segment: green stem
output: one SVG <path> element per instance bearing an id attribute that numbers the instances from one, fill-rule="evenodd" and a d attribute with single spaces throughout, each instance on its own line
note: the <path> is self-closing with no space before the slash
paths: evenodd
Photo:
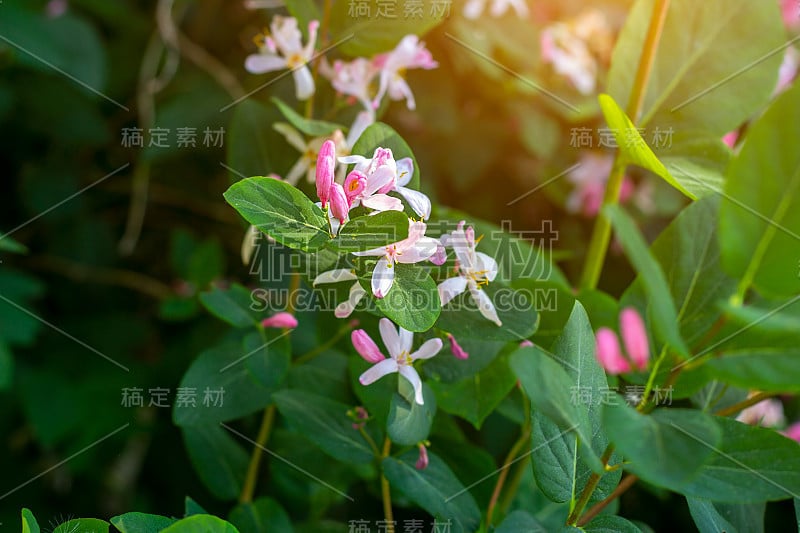
<path id="1" fill-rule="evenodd" d="M 612 502 L 634 485 L 639 478 L 635 475 L 627 475 L 620 483 L 610 495 L 590 508 L 580 519 L 577 524 L 578 527 L 582 527 L 588 523 Z"/>
<path id="2" fill-rule="evenodd" d="M 323 344 L 319 345 L 305 354 L 297 358 L 294 363 L 295 365 L 303 364 L 309 361 L 333 347 L 342 337 L 352 330 L 352 324 L 348 324 L 339 330 L 334 336 L 330 338 Z"/>
<path id="3" fill-rule="evenodd" d="M 574 508 L 569 515 L 566 523 L 570 526 L 575 526 L 583 510 L 588 503 L 593 493 L 600 481 L 603 474 L 599 474 L 592 472 Z M 614 451 L 614 446 L 609 443 L 601 459 L 604 468 L 606 467 Z"/>
<path id="4" fill-rule="evenodd" d="M 503 462 L 503 466 L 493 491 L 486 513 L 486 529 L 489 530 L 492 524 L 492 518 L 494 510 L 497 505 L 504 485 L 512 465 L 515 461 L 523 448 L 529 443 L 531 428 L 530 402 L 525 395 L 523 402 L 525 417 L 520 436 L 509 451 Z"/>
<path id="5" fill-rule="evenodd" d="M 392 506 L 389 481 L 382 472 L 381 477 L 381 488 L 384 516 L 387 527 L 387 533 L 395 533 Z M 387 437 L 386 437 L 381 458 L 384 459 L 389 456 L 391 449 L 391 440 Z"/>
<path id="6" fill-rule="evenodd" d="M 382 458 L 381 453 L 377 446 L 373 438 L 367 433 L 363 427 L 359 427 L 359 431 L 364 439 L 368 443 L 372 450 L 376 458 Z"/>
<path id="7" fill-rule="evenodd" d="M 253 498 L 261 460 L 263 453 L 263 449 L 268 441 L 272 426 L 274 421 L 276 409 L 274 405 L 270 405 L 264 412 L 260 429 L 256 440 L 257 444 L 253 450 L 248 467 L 245 480 L 239 499 L 239 503 L 244 503 L 251 502 Z"/>
<path id="8" fill-rule="evenodd" d="M 647 404 L 648 398 L 654 386 L 655 380 L 661 365 L 667 354 L 667 349 L 665 345 L 661 352 L 657 358 L 654 364 L 647 381 L 645 387 L 641 400 L 637 406 L 637 410 L 641 412 Z"/>
<path id="9" fill-rule="evenodd" d="M 656 0 L 644 44 L 635 79 L 631 91 L 626 112 L 635 125 L 642 109 L 646 89 L 651 73 L 669 6 L 669 0 Z M 596 220 L 584 269 L 581 279 L 581 287 L 588 289 L 596 288 L 605 259 L 611 234 L 611 228 L 610 221 L 600 213 Z M 604 196 L 603 206 L 617 204 L 625 173 L 626 165 L 617 151 Z"/>
<path id="10" fill-rule="evenodd" d="M 761 392 L 750 397 L 745 400 L 716 412 L 715 415 L 725 417 L 739 412 L 762 401 L 781 394 L 778 392 Z"/>

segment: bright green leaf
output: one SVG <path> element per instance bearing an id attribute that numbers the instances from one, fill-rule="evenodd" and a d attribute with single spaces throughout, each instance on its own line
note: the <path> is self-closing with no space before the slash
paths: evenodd
<path id="1" fill-rule="evenodd" d="M 392 287 L 383 298 L 375 299 L 376 306 L 384 315 L 401 327 L 413 332 L 426 332 L 436 323 L 441 311 L 440 300 L 436 284 L 427 272 L 417 265 L 409 264 L 394 264 L 395 275 Z M 371 294 L 371 270 L 366 277 L 360 277 L 360 283 Z"/>
<path id="2" fill-rule="evenodd" d="M 27 508 L 23 508 L 21 512 L 22 524 L 22 533 L 40 533 L 40 528 L 37 521 L 34 516 L 32 512 Z"/>
<path id="3" fill-rule="evenodd" d="M 352 219 L 340 228 L 338 235 L 329 242 L 329 246 L 340 252 L 356 252 L 370 250 L 398 242 L 408 237 L 409 225 L 409 219 L 404 213 L 396 211 L 386 211 L 371 215 L 367 215 Z"/>
<path id="4" fill-rule="evenodd" d="M 122 533 L 158 533 L 178 520 L 162 516 L 137 512 L 130 512 L 125 514 L 114 517 L 110 519 L 111 524 Z"/>
<path id="5" fill-rule="evenodd" d="M 183 519 L 164 529 L 162 533 L 239 533 L 237 529 L 229 523 L 221 519 L 214 516 L 203 514 L 198 514 Z"/>
<path id="6" fill-rule="evenodd" d="M 102 520 L 91 518 L 82 518 L 70 520 L 56 527 L 53 533 L 108 533 L 110 523 Z"/>

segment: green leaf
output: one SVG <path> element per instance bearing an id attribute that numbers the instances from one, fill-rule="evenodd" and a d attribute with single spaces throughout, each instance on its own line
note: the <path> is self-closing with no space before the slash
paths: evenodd
<path id="1" fill-rule="evenodd" d="M 410 500 L 438 519 L 450 519 L 453 533 L 476 531 L 480 522 L 481 514 L 474 499 L 443 461 L 433 452 L 428 451 L 429 461 L 428 467 L 423 470 L 416 469 L 415 464 L 418 458 L 417 449 L 412 449 L 398 457 L 389 456 L 382 461 L 384 473 L 392 488 L 397 490 Z"/>
<path id="2" fill-rule="evenodd" d="M 231 176 L 231 181 L 237 181 L 246 176 L 257 176 L 272 172 L 278 173 L 289 169 L 295 158 L 295 152 L 287 149 L 283 136 L 272 128 L 272 124 L 280 120 L 281 116 L 275 107 L 266 105 L 253 99 L 246 99 L 235 105 L 226 140 L 226 163 Z"/>
<path id="3" fill-rule="evenodd" d="M 198 514 L 183 519 L 164 529 L 162 533 L 239 533 L 237 529 L 229 523 L 217 517 L 205 514 Z"/>
<path id="4" fill-rule="evenodd" d="M 4 236 L 0 233 L 0 251 L 13 253 L 20 254 L 27 254 L 28 250 L 26 246 L 14 240 L 9 237 Z"/>
<path id="5" fill-rule="evenodd" d="M 743 123 L 768 101 L 775 86 L 782 54 L 778 53 L 786 39 L 776 3 L 745 0 L 710 0 L 698 3 L 692 0 L 672 0 L 669 6 L 644 99 L 641 116 L 636 125 L 642 127 L 667 129 L 671 127 L 676 131 L 703 130 L 720 137 Z M 640 0 L 634 6 L 617 41 L 608 76 L 608 92 L 619 102 L 628 102 L 640 60 L 655 0 Z"/>
<path id="6" fill-rule="evenodd" d="M 300 27 L 302 28 L 307 27 L 309 22 L 313 20 L 322 20 L 322 16 L 318 7 L 314 0 L 290 0 L 284 3 L 291 16 L 297 18 Z"/>
<path id="7" fill-rule="evenodd" d="M 110 523 L 102 520 L 91 518 L 83 518 L 70 520 L 56 527 L 53 533 L 108 533 Z"/>
<path id="8" fill-rule="evenodd" d="M 409 219 L 404 213 L 396 211 L 386 211 L 371 215 L 367 215 L 355 218 L 351 220 L 341 227 L 337 236 L 328 245 L 339 252 L 356 252 L 370 250 L 401 241 L 408 237 Z"/>
<path id="9" fill-rule="evenodd" d="M 28 508 L 23 508 L 21 512 L 22 526 L 22 533 L 40 533 L 40 528 L 32 512 Z"/>
<path id="10" fill-rule="evenodd" d="M 582 529 L 588 533 L 641 533 L 642 530 L 634 524 L 621 516 L 605 515 L 596 517 Z"/>
<path id="11" fill-rule="evenodd" d="M 540 319 L 536 309 L 535 295 L 525 290 L 517 290 L 495 283 L 490 283 L 480 289 L 486 292 L 495 307 L 502 326 L 498 326 L 480 313 L 472 296 L 468 290 L 456 297 L 443 308 L 436 327 L 452 333 L 458 338 L 473 338 L 489 340 L 522 340 L 535 333 Z"/>
<path id="12" fill-rule="evenodd" d="M 279 342 L 256 339 L 244 344 L 229 342 L 202 352 L 192 364 L 181 381 L 180 388 L 187 393 L 183 402 L 176 400 L 173 415 L 173 422 L 180 426 L 205 425 L 240 418 L 264 408 L 271 402 L 271 396 L 288 371 L 289 357 L 285 348 Z M 270 387 L 263 382 L 270 377 L 274 380 Z"/>
<path id="13" fill-rule="evenodd" d="M 651 171 L 665 180 L 674 187 L 690 198 L 695 199 L 704 192 L 702 184 L 692 181 L 686 186 L 676 180 L 649 147 L 639 131 L 612 97 L 606 94 L 600 94 L 598 99 L 606 121 L 615 138 L 620 151 L 621 161 L 617 161 L 618 165 L 634 164 Z"/>
<path id="14" fill-rule="evenodd" d="M 199 298 L 204 307 L 213 315 L 233 326 L 240 328 L 257 326 L 258 322 L 256 313 L 251 309 L 254 303 L 251 291 L 238 283 L 234 283 L 227 290 L 216 286 L 208 292 L 201 293 Z"/>
<path id="15" fill-rule="evenodd" d="M 330 29 L 333 43 L 342 43 L 336 48 L 344 54 L 351 57 L 362 56 L 370 57 L 382 52 L 388 52 L 396 46 L 404 36 L 411 34 L 422 35 L 444 21 L 449 13 L 443 12 L 439 14 L 432 12 L 426 5 L 421 17 L 404 16 L 401 4 L 389 4 L 390 13 L 380 14 L 381 7 L 373 3 L 368 6 L 366 13 L 353 12 L 355 4 L 343 3 L 335 3 L 331 11 Z"/>
<path id="16" fill-rule="evenodd" d="M 381 147 L 391 149 L 395 160 L 410 157 L 414 162 L 414 173 L 407 187 L 413 189 L 418 190 L 420 186 L 420 169 L 415 157 L 409 146 L 405 141 L 397 132 L 387 125 L 383 123 L 378 122 L 369 126 L 361 135 L 352 148 L 351 153 L 355 155 L 360 155 L 371 158 L 376 148 Z"/>
<path id="17" fill-rule="evenodd" d="M 732 419 L 718 418 L 717 423 L 722 430 L 722 442 L 713 448 L 710 460 L 700 470 L 698 475 L 679 491 L 684 495 L 715 501 L 733 503 L 754 503 L 784 499 L 800 496 L 800 479 L 796 474 L 800 469 L 800 445 L 771 429 L 747 425 Z"/>
<path id="18" fill-rule="evenodd" d="M 609 444 L 603 432 L 601 421 L 601 405 L 610 391 L 605 373 L 598 363 L 595 353 L 595 339 L 592 327 L 582 305 L 576 301 L 569 319 L 561 335 L 552 347 L 552 352 L 569 379 L 568 393 L 570 403 L 587 414 L 590 430 L 588 443 L 594 456 L 601 456 Z M 533 470 L 538 486 L 549 499 L 556 502 L 570 501 L 578 495 L 574 492 L 585 485 L 592 473 L 588 465 L 592 458 L 586 460 L 584 448 L 577 449 L 576 435 L 572 433 L 563 433 L 562 428 L 553 422 L 540 409 L 534 409 L 532 416 L 532 458 Z M 619 483 L 622 472 L 618 470 L 604 475 L 590 501 L 598 501 L 608 496 Z M 610 464 L 618 463 L 612 458 Z"/>
<path id="19" fill-rule="evenodd" d="M 655 330 L 660 339 L 682 354 L 687 355 L 688 349 L 680 333 L 677 314 L 665 276 L 659 264 L 650 253 L 644 240 L 630 217 L 621 209 L 617 206 L 609 206 L 603 210 L 610 219 L 620 241 L 630 261 L 639 275 L 649 302 L 649 313 L 653 320 Z"/>
<path id="20" fill-rule="evenodd" d="M 516 377 L 510 369 L 507 356 L 503 355 L 495 359 L 484 369 L 478 373 L 453 383 L 446 383 L 431 381 L 430 386 L 435 392 L 441 409 L 445 411 L 459 416 L 470 422 L 476 429 L 480 429 L 483 422 L 509 393 L 516 383 Z"/>
<path id="21" fill-rule="evenodd" d="M 274 96 L 271 100 L 292 126 L 301 132 L 311 137 L 320 137 L 329 135 L 338 130 L 343 131 L 347 129 L 341 125 L 325 121 L 308 119 L 299 114 L 293 109 L 278 98 Z"/>
<path id="22" fill-rule="evenodd" d="M 624 404 L 619 397 L 617 402 L 606 404 L 603 410 L 603 423 L 607 435 L 627 461 L 631 462 L 627 468 L 644 480 L 659 486 L 679 491 L 697 476 L 703 465 L 710 461 L 722 435 L 714 417 L 698 411 L 685 409 L 658 409 L 650 415 L 644 415 Z"/>
<path id="23" fill-rule="evenodd" d="M 547 533 L 547 531 L 536 519 L 526 512 L 521 510 L 516 510 L 509 514 L 503 521 L 494 531 L 496 533 Z"/>
<path id="24" fill-rule="evenodd" d="M 241 531 L 248 532 L 262 532 L 270 531 L 292 533 L 293 529 L 289 516 L 279 503 L 271 498 L 263 497 L 252 502 L 242 503 L 236 506 L 230 513 L 228 520 Z"/>
<path id="25" fill-rule="evenodd" d="M 290 426 L 304 435 L 328 455 L 345 462 L 361 464 L 368 463 L 374 459 L 373 452 L 358 431 L 352 427 L 352 422 L 346 413 L 351 407 L 305 391 L 293 390 L 284 390 L 272 395 L 280 412 L 287 420 Z"/>
<path id="26" fill-rule="evenodd" d="M 716 223 L 719 210 L 719 202 L 716 198 L 708 197 L 693 203 L 681 212 L 653 243 L 651 252 L 665 274 L 671 297 L 678 307 L 678 322 L 682 336 L 690 346 L 700 341 L 723 313 L 715 303 L 727 299 L 735 290 L 736 282 L 722 270 Z M 630 305 L 631 299 L 637 307 L 645 308 L 647 300 L 643 282 L 640 278 L 632 285 L 623 298 L 624 305 Z"/>
<path id="27" fill-rule="evenodd" d="M 111 524 L 122 533 L 158 533 L 178 520 L 162 516 L 137 512 L 130 512 L 125 514 L 114 517 L 110 519 Z"/>
<path id="28" fill-rule="evenodd" d="M 243 216 L 245 220 L 287 247 L 309 251 L 317 250 L 329 240 L 328 221 L 321 209 L 314 204 L 300 191 L 288 183 L 268 177 L 254 177 L 239 181 L 230 187 L 224 194 L 225 199 Z"/>
<path id="29" fill-rule="evenodd" d="M 187 452 L 194 468 L 201 480 L 214 496 L 223 500 L 232 500 L 239 496 L 245 479 L 245 474 L 250 458 L 233 435 L 227 430 L 217 424 L 203 426 L 185 426 L 181 428 Z"/>
<path id="30" fill-rule="evenodd" d="M 419 266 L 411 264 L 394 264 L 395 275 L 392 287 L 383 298 L 375 299 L 376 306 L 386 317 L 405 329 L 414 332 L 426 332 L 436 323 L 441 311 L 440 300 L 436 284 L 427 272 Z M 358 280 L 366 290 L 371 293 L 370 281 L 372 273 L 370 270 L 369 277 L 362 277 Z"/>
<path id="31" fill-rule="evenodd" d="M 686 497 L 690 513 L 700 533 L 717 533 L 721 531 L 728 533 L 764 533 L 764 516 L 766 508 L 765 503 L 743 504 L 734 505 L 714 502 L 698 498 Z"/>
<path id="32" fill-rule="evenodd" d="M 800 84 L 795 84 L 792 88 L 780 96 L 770 108 L 748 131 L 744 145 L 729 167 L 720 215 L 719 226 L 723 265 L 729 274 L 740 279 L 740 293 L 751 286 L 765 294 L 778 297 L 800 294 L 800 276 L 797 271 L 800 260 L 800 152 L 786 149 L 787 143 L 800 143 L 800 122 L 786 118 L 800 115 Z"/>
<path id="33" fill-rule="evenodd" d="M 208 514 L 206 510 L 197 502 L 192 498 L 190 496 L 186 496 L 184 502 L 184 517 L 203 514 Z"/>
<path id="34" fill-rule="evenodd" d="M 394 443 L 401 445 L 414 445 L 428 438 L 437 407 L 436 398 L 428 384 L 423 383 L 423 395 L 424 405 L 416 404 L 414 390 L 410 383 L 404 378 L 400 378 L 398 382 L 398 391 L 392 395 L 387 424 L 387 434 Z"/>
<path id="35" fill-rule="evenodd" d="M 573 380 L 560 364 L 539 348 L 535 346 L 518 349 L 511 357 L 511 365 L 531 402 L 533 409 L 538 411 L 558 427 L 560 438 L 577 437 L 584 455 L 584 460 L 593 471 L 602 471 L 602 465 L 592 446 L 592 426 L 588 413 L 588 406 L 572 400 L 570 392 L 573 386 Z"/>

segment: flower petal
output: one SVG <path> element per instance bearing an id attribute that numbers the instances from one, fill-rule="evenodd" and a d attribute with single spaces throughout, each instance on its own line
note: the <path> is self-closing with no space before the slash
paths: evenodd
<path id="1" fill-rule="evenodd" d="M 287 63 L 285 59 L 279 56 L 264 54 L 252 54 L 245 59 L 245 69 L 252 74 L 260 74 L 272 71 L 283 69 L 287 67 Z"/>
<path id="2" fill-rule="evenodd" d="M 437 338 L 429 340 L 422 344 L 418 350 L 410 355 L 411 360 L 427 359 L 431 358 L 437 354 L 442 349 L 443 345 L 442 339 Z"/>
<path id="3" fill-rule="evenodd" d="M 412 332 L 401 327 L 398 327 L 401 350 L 403 352 L 410 353 L 413 343 L 413 332 Z"/>
<path id="4" fill-rule="evenodd" d="M 441 305 L 444 306 L 448 303 L 455 297 L 465 291 L 467 286 L 467 279 L 461 276 L 457 276 L 445 280 L 438 285 L 438 289 Z"/>
<path id="5" fill-rule="evenodd" d="M 440 244 L 436 239 L 428 237 L 423 237 L 418 239 L 414 245 L 402 251 L 402 255 L 399 255 L 397 259 L 399 263 L 410 264 L 420 262 L 428 259 L 436 253 Z"/>
<path id="6" fill-rule="evenodd" d="M 405 187 L 412 179 L 414 171 L 414 163 L 412 158 L 408 157 L 396 161 L 397 171 L 397 187 Z"/>
<path id="7" fill-rule="evenodd" d="M 371 285 L 373 293 L 377 298 L 383 298 L 391 288 L 395 274 L 394 266 L 390 264 L 387 258 L 384 257 L 379 260 L 374 269 L 371 281 Z"/>
<path id="8" fill-rule="evenodd" d="M 295 83 L 296 95 L 297 99 L 302 101 L 312 97 L 315 91 L 314 81 L 311 73 L 307 66 L 304 65 L 292 71 L 293 76 Z"/>
<path id="9" fill-rule="evenodd" d="M 300 152 L 305 153 L 308 148 L 308 144 L 302 135 L 295 128 L 288 124 L 283 122 L 273 123 L 273 129 L 281 134 L 291 146 Z"/>
<path id="10" fill-rule="evenodd" d="M 320 274 L 313 280 L 312 285 L 316 286 L 317 284 L 334 283 L 345 281 L 353 281 L 357 280 L 357 277 L 351 269 L 335 269 L 333 270 L 327 271 Z"/>
<path id="11" fill-rule="evenodd" d="M 379 330 L 383 341 L 392 358 L 396 358 L 403 350 L 403 344 L 398 330 L 392 321 L 387 318 L 382 318 L 379 322 Z"/>
<path id="12" fill-rule="evenodd" d="M 361 204 L 368 208 L 377 211 L 403 211 L 402 203 L 399 199 L 383 194 L 375 194 L 366 198 L 362 199 Z"/>
<path id="13" fill-rule="evenodd" d="M 361 357 L 368 362 L 375 364 L 381 362 L 386 358 L 372 339 L 363 329 L 353 330 L 351 334 L 351 340 L 354 347 Z"/>
<path id="14" fill-rule="evenodd" d="M 368 385 L 376 381 L 387 374 L 393 373 L 398 371 L 398 363 L 393 359 L 384 359 L 367 370 L 359 376 L 359 382 L 363 385 Z"/>
<path id="15" fill-rule="evenodd" d="M 421 380 L 417 372 L 413 367 L 405 365 L 401 365 L 397 371 L 410 382 L 415 392 L 415 400 L 418 405 L 423 405 L 424 401 L 422 391 L 422 385 Z"/>
<path id="16" fill-rule="evenodd" d="M 475 254 L 476 262 L 475 269 L 479 271 L 484 271 L 484 276 L 487 280 L 492 281 L 496 278 L 498 271 L 498 265 L 494 258 L 482 252 L 476 252 Z"/>
<path id="17" fill-rule="evenodd" d="M 472 296 L 478 306 L 480 312 L 483 316 L 497 325 L 502 327 L 502 323 L 498 316 L 494 305 L 488 295 L 475 284 L 473 283 L 469 283 L 469 289 Z"/>
<path id="18" fill-rule="evenodd" d="M 366 295 L 366 291 L 361 287 L 360 283 L 356 282 L 352 286 L 350 290 L 348 300 L 340 303 L 334 310 L 334 315 L 338 318 L 345 318 L 350 316 L 362 298 Z"/>
<path id="19" fill-rule="evenodd" d="M 404 187 L 398 186 L 396 190 L 408 203 L 411 208 L 420 216 L 426 220 L 430 217 L 431 211 L 431 201 L 426 195 L 418 191 Z"/>

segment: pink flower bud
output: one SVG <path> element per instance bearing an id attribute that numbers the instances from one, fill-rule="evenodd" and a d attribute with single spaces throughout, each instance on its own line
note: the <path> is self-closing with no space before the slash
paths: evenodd
<path id="1" fill-rule="evenodd" d="M 458 343 L 455 338 L 452 334 L 448 333 L 447 335 L 450 345 L 451 350 L 454 356 L 459 359 L 468 359 L 469 355 Z"/>
<path id="2" fill-rule="evenodd" d="M 535 344 L 531 341 L 526 339 L 521 342 L 520 342 L 519 346 L 520 348 L 529 347 L 533 347 L 534 345 Z"/>
<path id="3" fill-rule="evenodd" d="M 353 345 L 358 353 L 368 362 L 373 363 L 377 363 L 384 360 L 385 356 L 380 351 L 376 344 L 364 330 L 361 329 L 355 330 L 351 333 L 351 338 Z"/>
<path id="4" fill-rule="evenodd" d="M 317 194 L 322 203 L 322 207 L 325 208 L 330 198 L 332 185 L 334 178 L 336 151 L 335 143 L 330 140 L 326 140 L 323 144 L 318 154 L 316 169 L 316 186 Z"/>
<path id="5" fill-rule="evenodd" d="M 787 437 L 796 441 L 800 444 L 800 422 L 796 422 L 789 427 L 782 433 Z"/>
<path id="6" fill-rule="evenodd" d="M 601 366 L 610 374 L 619 374 L 631 371 L 630 363 L 623 357 L 616 334 L 611 330 L 607 328 L 599 328 L 596 333 L 596 352 L 597 358 Z"/>
<path id="7" fill-rule="evenodd" d="M 350 172 L 344 182 L 344 190 L 349 205 L 352 206 L 353 202 L 362 194 L 366 187 L 367 181 L 367 177 L 362 173 L 356 170 Z"/>
<path id="8" fill-rule="evenodd" d="M 624 308 L 620 315 L 620 329 L 623 342 L 626 352 L 635 365 L 639 370 L 643 370 L 647 367 L 650 355 L 648 338 L 644 323 L 638 312 L 633 308 Z"/>
<path id="9" fill-rule="evenodd" d="M 739 134 L 738 130 L 733 130 L 725 135 L 722 139 L 724 143 L 730 147 L 730 148 L 734 148 L 738 139 Z"/>
<path id="10" fill-rule="evenodd" d="M 416 469 L 421 470 L 425 469 L 429 464 L 429 460 L 426 447 L 424 444 L 421 443 L 418 445 L 419 449 L 419 457 L 415 465 Z"/>
<path id="11" fill-rule="evenodd" d="M 296 328 L 298 325 L 298 321 L 292 314 L 285 312 L 279 312 L 272 316 L 263 320 L 261 323 L 262 327 L 267 328 Z"/>
<path id="12" fill-rule="evenodd" d="M 343 187 L 339 184 L 334 182 L 330 188 L 330 197 L 331 211 L 334 217 L 338 219 L 343 224 L 348 217 L 349 211 L 349 204 Z"/>

